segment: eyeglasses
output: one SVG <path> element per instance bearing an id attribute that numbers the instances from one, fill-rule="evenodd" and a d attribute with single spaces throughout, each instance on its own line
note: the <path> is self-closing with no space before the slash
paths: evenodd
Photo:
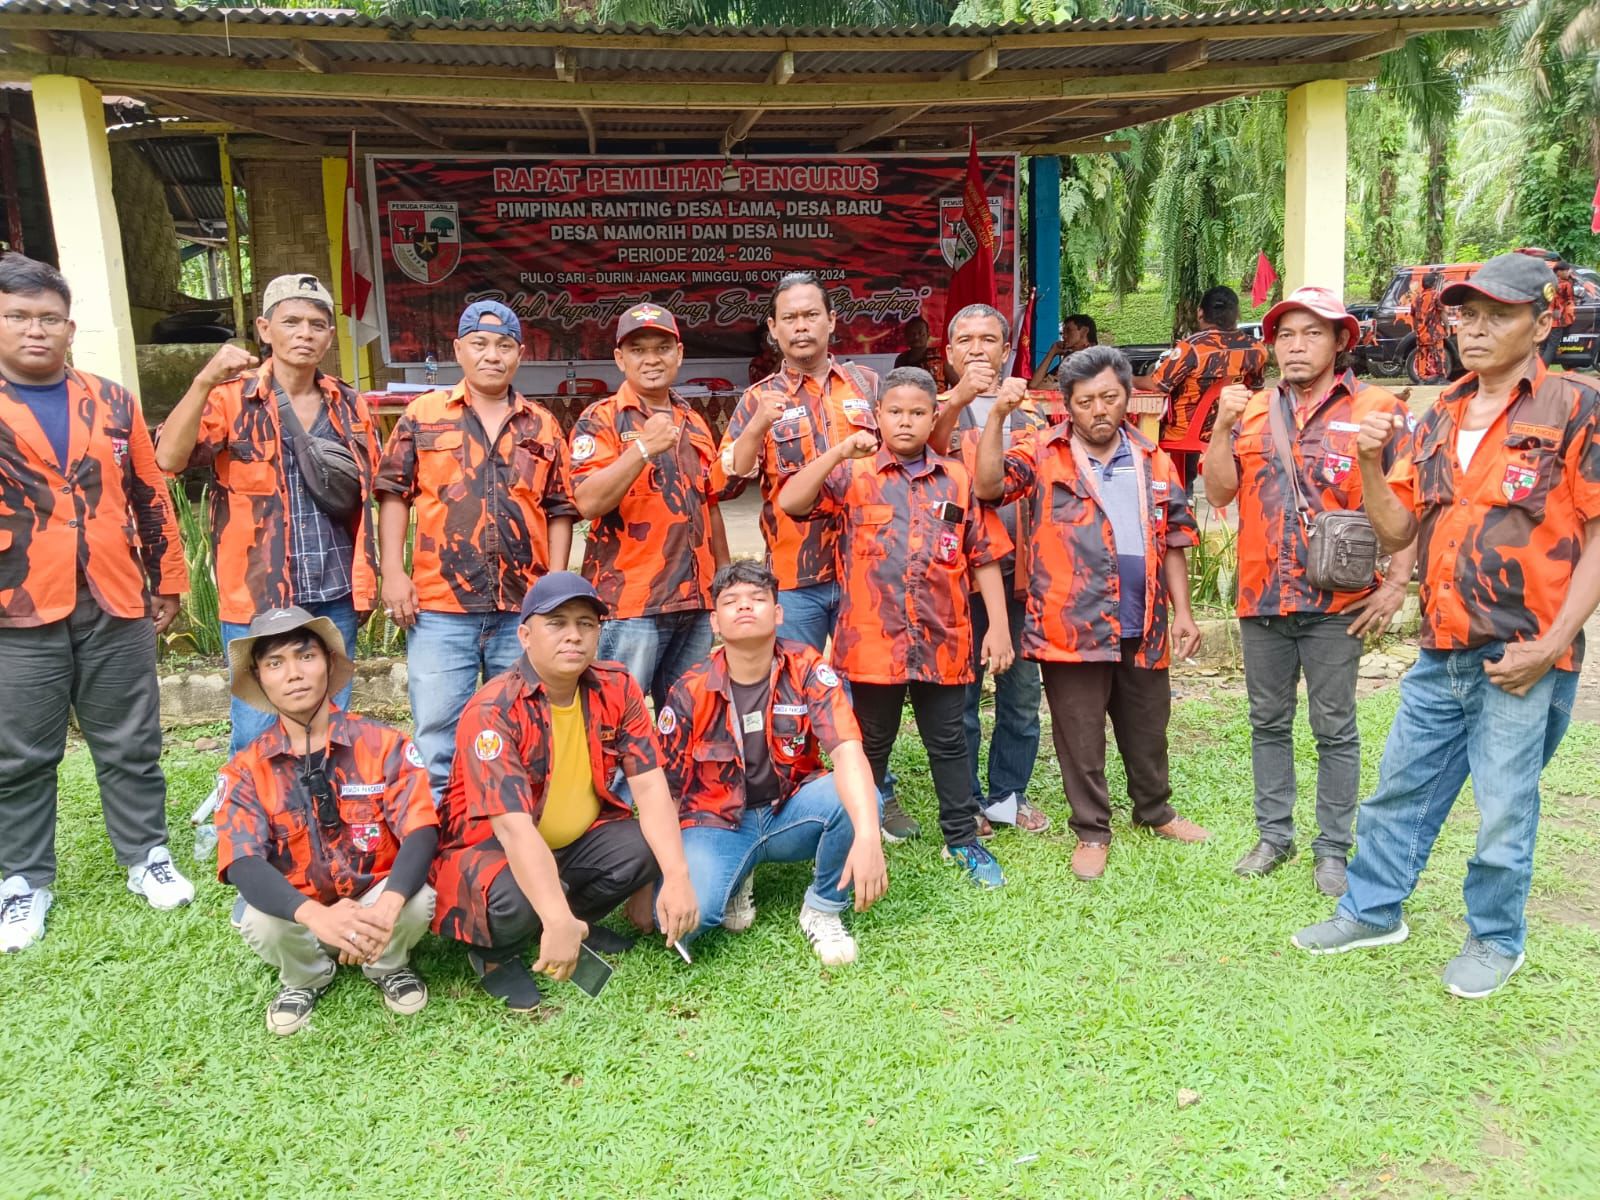
<path id="1" fill-rule="evenodd" d="M 16 332 L 22 332 L 37 322 L 44 331 L 52 334 L 60 332 L 68 322 L 68 318 L 55 314 L 44 314 L 40 315 L 12 312 L 8 312 L 0 315 L 9 329 Z"/>

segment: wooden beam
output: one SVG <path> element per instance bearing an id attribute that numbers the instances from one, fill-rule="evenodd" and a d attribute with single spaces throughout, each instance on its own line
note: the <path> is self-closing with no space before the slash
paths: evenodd
<path id="1" fill-rule="evenodd" d="M 564 46 L 557 46 L 554 51 L 555 75 L 558 81 L 567 84 L 576 83 L 578 71 L 576 52 Z"/>
<path id="2" fill-rule="evenodd" d="M 977 128 L 976 134 L 980 144 L 1030 126 L 1069 115 L 1094 106 L 1101 101 L 1097 98 L 1089 100 L 1077 100 L 1032 107 Z"/>
<path id="3" fill-rule="evenodd" d="M 452 144 L 432 128 L 403 110 L 391 105 L 380 107 L 368 105 L 361 105 L 358 110 L 365 115 L 386 121 L 423 142 L 444 150 L 453 149 Z"/>
<path id="4" fill-rule="evenodd" d="M 1204 39 L 1183 43 L 1175 47 L 1162 58 L 1162 69 L 1169 73 L 1185 71 L 1201 66 L 1208 61 L 1210 52 L 1210 42 Z"/>
<path id="5" fill-rule="evenodd" d="M 141 122 L 118 129 L 108 130 L 108 139 L 112 144 L 178 138 L 213 137 L 227 133 L 238 127 L 232 123 L 190 120 L 179 121 Z"/>
<path id="6" fill-rule="evenodd" d="M 1408 34 L 1402 30 L 1396 30 L 1389 33 L 1375 35 L 1349 45 L 1342 47 L 1330 56 L 1330 61 L 1355 61 L 1385 54 L 1402 48 L 1408 39 Z"/>
<path id="7" fill-rule="evenodd" d="M 243 110 L 235 110 L 208 100 L 185 94 L 179 96 L 152 91 L 165 105 L 191 116 L 226 124 L 231 128 L 244 129 L 266 136 L 307 145 L 326 145 L 326 139 L 300 128 L 255 118 Z"/>
<path id="8" fill-rule="evenodd" d="M 48 57 L 64 56 L 66 52 L 54 33 L 41 29 L 4 29 L 0 34 L 0 45 L 3 45 L 8 53 L 27 52 Z"/>
<path id="9" fill-rule="evenodd" d="M 590 155 L 595 155 L 597 151 L 597 133 L 596 124 L 590 109 L 580 108 L 578 114 L 585 128 L 588 141 L 588 150 Z"/>
<path id="10" fill-rule="evenodd" d="M 1080 139 L 1094 137 L 1182 114 L 1232 96 L 1217 95 L 1205 98 L 1187 97 L 1141 109 L 1128 108 L 1121 115 L 1083 126 L 1070 128 L 1070 132 Z"/>
<path id="11" fill-rule="evenodd" d="M 878 118 L 836 142 L 835 151 L 845 153 L 891 132 L 925 113 L 930 106 L 908 110 L 895 110 Z M 964 62 L 942 77 L 941 82 L 952 81 L 972 82 L 991 74 L 998 68 L 999 52 L 996 45 L 991 44 L 971 54 Z"/>
<path id="12" fill-rule="evenodd" d="M 290 41 L 291 55 L 304 69 L 317 74 L 328 74 L 336 70 L 335 65 L 325 52 L 306 40 L 297 38 Z"/>
<path id="13" fill-rule="evenodd" d="M 1131 148 L 1132 143 L 1127 141 L 1107 141 L 1088 139 L 1082 140 L 1032 144 L 997 148 L 1012 150 L 1026 156 L 1068 156 L 1115 153 L 1125 152 Z"/>
<path id="14" fill-rule="evenodd" d="M 729 154 L 735 144 L 743 140 L 753 126 L 765 112 L 765 108 L 756 108 L 741 114 L 725 132 L 721 142 L 721 151 L 724 156 Z M 782 87 L 791 81 L 795 72 L 794 54 L 786 51 L 778 55 L 768 72 L 766 81 L 769 87 Z"/>

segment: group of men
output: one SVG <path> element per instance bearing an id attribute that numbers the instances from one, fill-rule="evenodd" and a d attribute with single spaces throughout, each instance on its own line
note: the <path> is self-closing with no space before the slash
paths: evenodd
<path id="1" fill-rule="evenodd" d="M 745 930 L 755 918 L 753 869 L 767 860 L 815 863 L 798 924 L 824 964 L 850 963 L 858 952 L 840 913 L 870 906 L 888 887 L 882 843 L 919 835 L 888 764 L 908 698 L 925 744 L 946 858 L 980 887 L 1006 882 L 986 842 L 998 821 L 1039 833 L 1049 820 L 1028 798 L 1044 694 L 1074 835 L 1073 873 L 1092 881 L 1108 867 L 1112 806 L 1104 770 L 1108 716 L 1125 764 L 1134 824 L 1178 844 L 1210 837 L 1173 808 L 1168 766 L 1169 660 L 1198 650 L 1185 556 L 1199 535 L 1180 471 L 1124 419 L 1135 378 L 1118 350 L 1084 345 L 1064 360 L 1056 402 L 1003 375 L 1012 336 L 1004 315 L 982 304 L 951 315 L 944 392 L 916 365 L 876 375 L 831 354 L 832 296 L 808 273 L 778 282 L 767 324 L 782 363 L 745 393 L 720 441 L 672 388 L 684 351 L 675 318 L 650 302 L 628 310 L 615 332 L 622 387 L 586 410 L 569 437 L 513 384 L 523 337 L 517 314 L 494 301 L 469 304 L 457 326 L 461 383 L 416 397 L 383 447 L 360 397 L 317 369 L 333 338 L 333 297 L 309 274 L 272 281 L 256 329 L 265 356 L 222 347 L 153 439 L 127 390 L 68 367 L 69 290 L 53 269 L 12 255 L 0 264 L 0 660 L 20 679 L 0 727 L 0 946 L 20 950 L 41 938 L 54 875 L 55 772 L 73 705 L 95 760 L 111 839 L 134 890 L 164 908 L 193 898 L 166 849 L 154 646 L 187 582 L 163 472 L 209 469 L 213 545 L 235 697 L 233 753 L 219 780 L 219 876 L 240 892 L 244 939 L 281 977 L 266 1023 L 277 1034 L 302 1029 L 340 964 L 360 965 L 395 1013 L 416 1013 L 428 999 L 409 952 L 426 928 L 460 942 L 486 991 L 519 1012 L 539 1004 L 538 974 L 567 979 L 585 954 L 621 952 L 631 939 L 596 923 L 619 909 L 684 955 L 708 929 Z M 1584 621 L 1600 598 L 1600 390 L 1539 362 L 1555 281 L 1537 259 L 1508 254 L 1449 291 L 1470 373 L 1416 427 L 1401 402 L 1340 366 L 1360 330 L 1330 292 L 1302 288 L 1266 314 L 1282 383 L 1223 388 L 1202 473 L 1210 502 L 1239 505 L 1239 612 L 1246 655 L 1259 841 L 1235 870 L 1263 875 L 1294 857 L 1292 720 L 1302 672 L 1319 752 L 1315 886 L 1340 899 L 1337 916 L 1293 939 L 1315 953 L 1403 940 L 1401 911 L 1446 812 L 1470 772 L 1484 820 L 1466 891 L 1472 936 L 1445 976 L 1457 995 L 1488 995 L 1521 964 L 1539 770 L 1565 731 Z M 1420 553 L 1424 636 L 1348 871 L 1359 764 L 1353 689 L 1363 634 L 1388 626 Z M 354 633 L 379 604 L 407 633 L 414 735 L 347 711 Z M 1386 572 L 1347 592 L 1313 588 L 1305 573 L 1317 515 L 1364 511 L 1390 560 Z M 768 561 L 729 561 L 718 507 L 755 483 Z M 979 680 L 990 670 L 998 688 L 986 786 L 979 780 Z M 566 571 L 576 519 L 590 522 L 580 576 Z M 1199 313 L 1222 335 L 1231 317 L 1220 300 Z"/>

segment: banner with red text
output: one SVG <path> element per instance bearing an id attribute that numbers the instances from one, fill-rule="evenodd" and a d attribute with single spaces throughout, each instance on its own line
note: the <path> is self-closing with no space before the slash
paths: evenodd
<path id="1" fill-rule="evenodd" d="M 616 322 L 624 310 L 647 298 L 677 315 L 689 358 L 753 357 L 772 286 L 786 272 L 811 269 L 823 279 L 838 315 L 833 347 L 841 357 L 897 351 L 905 345 L 902 324 L 921 314 L 940 338 L 952 265 L 959 261 L 965 154 L 946 156 L 873 156 L 803 160 L 752 157 L 727 164 L 723 159 L 368 158 L 369 198 L 379 263 L 385 359 L 392 364 L 421 364 L 430 353 L 449 362 L 457 316 L 473 300 L 492 298 L 508 303 L 524 322 L 525 360 L 610 359 Z M 999 308 L 1011 312 L 1016 264 L 1016 158 L 983 155 L 984 190 L 994 217 Z"/>

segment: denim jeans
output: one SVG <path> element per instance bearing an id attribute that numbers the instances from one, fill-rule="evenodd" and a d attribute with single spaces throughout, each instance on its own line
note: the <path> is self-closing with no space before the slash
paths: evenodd
<path id="1" fill-rule="evenodd" d="M 456 726 L 461 712 L 483 682 L 510 670 L 523 654 L 517 637 L 518 613 L 510 612 L 465 614 L 422 611 L 407 636 L 408 687 L 414 727 L 413 740 L 425 760 L 435 798 L 443 797 L 454 755 Z"/>
<path id="2" fill-rule="evenodd" d="M 794 589 L 780 591 L 777 597 L 785 615 L 777 630 L 778 636 L 808 644 L 821 653 L 836 626 L 840 605 L 840 591 L 836 581 Z"/>
<path id="3" fill-rule="evenodd" d="M 1526 935 L 1525 906 L 1530 886 L 1540 802 L 1539 775 L 1566 732 L 1576 694 L 1578 673 L 1551 670 L 1523 697 L 1515 697 L 1488 681 L 1483 664 L 1499 657 L 1505 643 L 1495 642 L 1472 650 L 1424 651 L 1401 683 L 1401 704 L 1390 730 L 1376 792 L 1360 807 L 1356 853 L 1348 872 L 1349 890 L 1339 903 L 1340 914 L 1382 929 L 1397 925 L 1444 822 L 1469 774 L 1480 819 L 1475 852 L 1469 860 L 1463 891 L 1471 934 L 1512 958 L 1522 952 Z"/>
<path id="4" fill-rule="evenodd" d="M 230 705 L 231 731 L 229 754 L 236 754 L 269 729 L 278 719 L 277 714 L 264 712 L 234 698 Z M 354 660 L 358 625 L 352 599 L 346 599 L 301 605 L 313 617 L 327 617 L 335 624 L 344 640 L 346 654 Z M 248 634 L 248 625 L 221 622 L 221 631 L 224 644 Z M 342 709 L 348 709 L 351 688 L 347 686 L 334 695 L 333 700 Z"/>
<path id="5" fill-rule="evenodd" d="M 832 773 L 805 784 L 779 809 L 745 810 L 736 831 L 700 824 L 681 831 L 684 850 L 702 921 L 692 938 L 720 925 L 728 902 L 748 874 L 760 863 L 815 861 L 814 877 L 803 903 L 821 911 L 842 912 L 849 904 L 850 892 L 837 886 L 856 833 L 839 797 Z"/>
<path id="6" fill-rule="evenodd" d="M 705 609 L 605 621 L 600 632 L 597 659 L 621 663 L 659 710 L 671 686 L 691 668 L 709 656 L 713 642 L 709 614 Z"/>
<path id="7" fill-rule="evenodd" d="M 1282 849 L 1294 841 L 1294 809 L 1297 797 L 1293 737 L 1298 682 L 1303 672 L 1306 684 L 1309 722 L 1317 747 L 1316 813 L 1319 833 L 1311 844 L 1314 856 L 1345 858 L 1350 848 L 1359 792 L 1360 746 L 1356 715 L 1356 687 L 1363 642 L 1347 633 L 1353 616 L 1305 613 L 1239 620 L 1251 730 L 1256 822 L 1260 839 Z"/>
<path id="8" fill-rule="evenodd" d="M 985 805 L 1002 800 L 1013 793 L 1026 794 L 1040 746 L 1041 674 L 1039 664 L 1020 658 L 1021 633 L 1025 614 L 1024 601 L 1011 592 L 1012 580 L 1006 579 L 1008 618 L 1013 649 L 1017 656 L 1010 670 L 995 677 L 994 725 L 989 748 L 987 793 L 980 782 L 979 753 L 981 739 L 980 706 L 984 669 L 981 663 L 981 643 L 988 630 L 987 609 L 975 593 L 972 604 L 972 614 L 975 681 L 967 688 L 964 727 L 971 768 L 972 795 Z"/>

